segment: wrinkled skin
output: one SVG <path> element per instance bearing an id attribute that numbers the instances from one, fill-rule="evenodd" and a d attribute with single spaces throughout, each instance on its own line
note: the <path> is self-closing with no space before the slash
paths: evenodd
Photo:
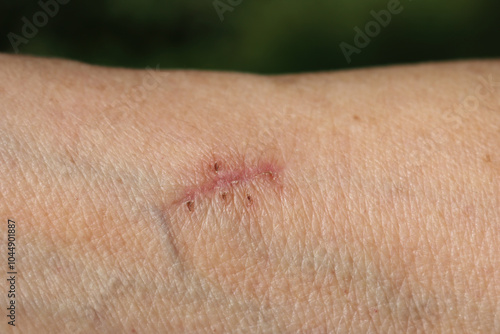
<path id="1" fill-rule="evenodd" d="M 2 235 L 0 245 L 6 250 L 7 218 L 16 220 L 18 281 L 17 290 L 17 330 L 28 333 L 300 332 L 499 332 L 500 324 L 500 61 L 427 64 L 329 73 L 268 77 L 243 74 L 184 71 L 136 71 L 95 67 L 73 62 L 1 55 L 0 60 L 0 170 Z M 4 318 L 0 324 L 2 333 L 15 332 Z M 0 299 L 5 311 L 7 298 Z"/>

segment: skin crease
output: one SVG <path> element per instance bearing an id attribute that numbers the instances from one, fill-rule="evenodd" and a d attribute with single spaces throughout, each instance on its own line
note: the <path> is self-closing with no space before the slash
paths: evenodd
<path id="1" fill-rule="evenodd" d="M 16 220 L 19 273 L 17 321 L 22 333 L 289 332 L 462 332 L 491 333 L 500 331 L 500 154 L 500 61 L 474 61 L 400 66 L 339 72 L 268 77 L 234 73 L 183 71 L 156 72 L 101 68 L 68 61 L 2 55 L 0 59 L 0 135 L 0 218 Z M 16 332 L 2 320 L 1 333 Z M 6 238 L 0 238 L 0 247 L 6 249 Z M 1 298 L 0 305 L 5 311 L 7 298 Z M 274 177 L 259 177 L 270 170 Z"/>

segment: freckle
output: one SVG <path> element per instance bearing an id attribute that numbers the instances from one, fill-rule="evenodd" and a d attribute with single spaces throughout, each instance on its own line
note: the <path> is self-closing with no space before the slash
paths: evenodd
<path id="1" fill-rule="evenodd" d="M 228 193 L 224 192 L 221 194 L 221 198 L 225 201 L 227 200 L 227 194 Z"/>
<path id="2" fill-rule="evenodd" d="M 360 117 L 356 115 L 354 115 L 353 118 L 354 120 L 359 121 L 360 121 Z"/>
<path id="3" fill-rule="evenodd" d="M 487 154 L 484 159 L 485 162 L 489 163 L 493 160 L 491 160 L 491 156 L 488 154 Z"/>
<path id="4" fill-rule="evenodd" d="M 217 174 L 220 168 L 220 166 L 218 162 L 215 162 L 214 167 L 215 174 L 216 172 Z"/>
<path id="5" fill-rule="evenodd" d="M 188 201 L 186 204 L 189 211 L 192 212 L 194 209 L 194 202 L 192 201 Z"/>
<path id="6" fill-rule="evenodd" d="M 249 206 L 253 204 L 253 198 L 248 194 L 247 193 L 247 198 L 246 196 L 248 203 Z"/>

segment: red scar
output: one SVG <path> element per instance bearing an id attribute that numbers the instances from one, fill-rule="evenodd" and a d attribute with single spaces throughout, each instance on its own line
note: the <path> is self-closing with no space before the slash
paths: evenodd
<path id="1" fill-rule="evenodd" d="M 186 187 L 179 199 L 173 203 L 178 204 L 185 203 L 189 211 L 193 211 L 196 199 L 203 197 L 212 196 L 216 193 L 220 192 L 223 199 L 227 199 L 227 192 L 234 187 L 254 181 L 259 180 L 272 183 L 279 186 L 279 177 L 282 171 L 282 167 L 270 162 L 264 162 L 258 163 L 254 166 L 244 166 L 241 168 L 236 168 L 224 165 L 223 161 L 214 161 L 201 178 L 198 183 L 191 186 Z M 254 200 L 247 194 L 247 199 L 250 203 Z"/>

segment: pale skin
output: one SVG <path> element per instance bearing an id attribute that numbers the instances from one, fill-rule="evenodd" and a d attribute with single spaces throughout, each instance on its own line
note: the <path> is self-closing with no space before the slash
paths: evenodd
<path id="1" fill-rule="evenodd" d="M 185 71 L 136 71 L 95 67 L 74 62 L 2 55 L 0 59 L 0 126 L 1 248 L 6 250 L 7 219 L 16 220 L 18 272 L 16 329 L 1 320 L 0 332 L 44 333 L 303 332 L 309 333 L 472 332 L 492 333 L 500 330 L 500 61 L 439 63 L 328 73 L 268 77 L 244 74 Z M 0 304 L 6 315 L 7 298 L 1 297 Z"/>

